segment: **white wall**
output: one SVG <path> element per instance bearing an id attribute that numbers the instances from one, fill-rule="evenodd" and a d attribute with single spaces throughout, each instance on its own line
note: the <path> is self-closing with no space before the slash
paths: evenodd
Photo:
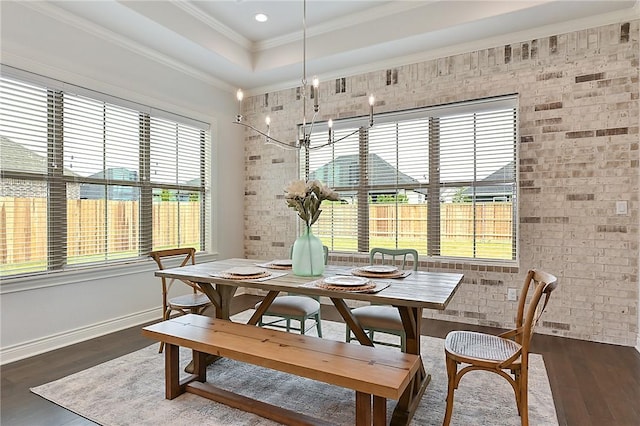
<path id="1" fill-rule="evenodd" d="M 198 257 L 198 261 L 243 256 L 243 218 L 244 174 L 243 141 L 239 131 L 232 124 L 236 106 L 232 90 L 205 76 L 157 56 L 141 54 L 139 47 L 124 43 L 112 34 L 101 34 L 91 30 L 85 23 L 72 22 L 65 16 L 52 16 L 26 3 L 1 2 L 1 60 L 3 64 L 211 123 L 213 152 L 212 205 L 212 241 L 208 245 L 208 253 Z M 152 275 L 156 265 L 150 260 L 116 267 L 102 267 L 73 272 L 64 272 L 27 280 L 4 280 L 0 286 L 0 363 L 5 363 L 146 321 L 161 317 L 160 280 Z"/>

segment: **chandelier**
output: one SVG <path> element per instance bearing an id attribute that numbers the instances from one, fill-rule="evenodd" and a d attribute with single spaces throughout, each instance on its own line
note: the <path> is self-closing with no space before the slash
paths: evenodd
<path id="1" fill-rule="evenodd" d="M 319 145 L 311 146 L 311 136 L 319 110 L 319 79 L 314 76 L 309 90 L 307 78 L 306 59 L 306 0 L 303 0 L 303 15 L 302 19 L 303 37 L 301 96 L 303 102 L 302 115 L 302 123 L 299 127 L 298 135 L 296 140 L 292 142 L 285 142 L 270 136 L 271 118 L 267 115 L 265 119 L 266 130 L 261 130 L 249 123 L 243 121 L 242 110 L 242 103 L 244 96 L 242 89 L 238 89 L 236 93 L 239 110 L 236 119 L 233 123 L 247 128 L 264 137 L 265 143 L 273 144 L 281 148 L 286 149 L 298 150 L 302 148 L 309 150 L 319 149 L 341 141 L 353 135 L 363 129 L 367 129 L 373 126 L 373 109 L 375 102 L 374 96 L 370 94 L 368 99 L 369 105 L 369 118 L 367 126 L 362 126 L 352 132 L 337 139 L 334 138 L 333 125 L 333 120 L 329 119 L 327 123 L 328 131 L 328 137 L 327 142 Z M 307 107 L 308 97 L 313 100 L 313 114 L 310 119 L 307 119 Z"/>

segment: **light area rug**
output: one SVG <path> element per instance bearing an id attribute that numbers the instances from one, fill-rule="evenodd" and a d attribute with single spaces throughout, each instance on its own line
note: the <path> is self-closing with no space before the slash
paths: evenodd
<path id="1" fill-rule="evenodd" d="M 31 389 L 32 392 L 101 425 L 225 425 L 276 425 L 273 421 L 191 394 L 184 394 L 173 400 L 164 399 L 164 355 L 158 353 L 158 344 L 143 349 L 55 381 Z M 355 417 L 355 396 L 353 391 L 279 372 L 222 358 L 207 368 L 207 380 L 224 389 L 319 418 L 337 425 L 353 425 Z M 512 388 L 504 379 L 492 373 L 477 371 L 465 375 L 455 395 L 452 425 L 520 425 Z M 442 339 L 423 337 L 421 347 L 425 368 L 432 378 L 412 421 L 412 425 L 441 425 L 444 417 L 446 392 L 446 374 Z M 557 417 L 542 356 L 533 354 L 530 358 L 529 391 L 530 425 L 557 425 Z M 345 325 L 324 320 L 322 326 L 324 338 L 344 341 Z M 181 365 L 187 365 L 191 351 L 181 349 Z M 233 319 L 246 322 L 252 312 L 246 311 Z M 389 417 L 397 401 L 389 401 Z M 398 350 L 383 346 L 380 350 Z"/>

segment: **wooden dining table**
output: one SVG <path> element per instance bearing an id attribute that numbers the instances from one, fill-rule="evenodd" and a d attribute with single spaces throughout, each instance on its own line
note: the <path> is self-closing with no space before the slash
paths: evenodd
<path id="1" fill-rule="evenodd" d="M 246 324 L 256 325 L 276 297 L 280 292 L 302 294 L 313 296 L 323 296 L 329 298 L 339 313 L 362 345 L 375 346 L 368 335 L 351 313 L 346 301 L 353 300 L 379 304 L 391 305 L 397 308 L 401 317 L 406 335 L 406 353 L 420 355 L 420 334 L 423 309 L 445 310 L 463 280 L 463 275 L 458 273 L 415 271 L 402 279 L 384 279 L 374 280 L 389 285 L 382 290 L 375 293 L 337 291 L 309 285 L 310 282 L 333 276 L 349 275 L 354 267 L 347 266 L 327 265 L 323 275 L 319 277 L 304 277 L 294 275 L 292 271 L 272 270 L 273 276 L 268 279 L 232 279 L 220 277 L 230 268 L 253 266 L 266 263 L 259 260 L 233 258 L 228 259 L 156 271 L 155 276 L 190 280 L 197 284 L 216 307 L 215 314 L 217 318 L 229 320 L 231 301 L 239 287 L 263 290 L 267 293 L 259 307 Z M 411 383 L 396 404 L 391 421 L 391 425 L 405 425 L 409 423 L 432 377 L 421 366 Z"/>

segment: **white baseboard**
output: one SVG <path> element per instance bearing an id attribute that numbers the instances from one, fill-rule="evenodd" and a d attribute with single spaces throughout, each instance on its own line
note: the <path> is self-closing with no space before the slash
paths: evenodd
<path id="1" fill-rule="evenodd" d="M 150 310 L 137 313 L 94 324 L 43 338 L 7 347 L 0 349 L 0 365 L 6 364 L 66 346 L 84 341 L 104 335 L 161 318 L 161 308 L 155 308 Z"/>
<path id="2" fill-rule="evenodd" d="M 636 345 L 635 347 L 638 352 L 640 352 L 640 333 L 638 333 L 637 336 L 637 340 Z"/>

